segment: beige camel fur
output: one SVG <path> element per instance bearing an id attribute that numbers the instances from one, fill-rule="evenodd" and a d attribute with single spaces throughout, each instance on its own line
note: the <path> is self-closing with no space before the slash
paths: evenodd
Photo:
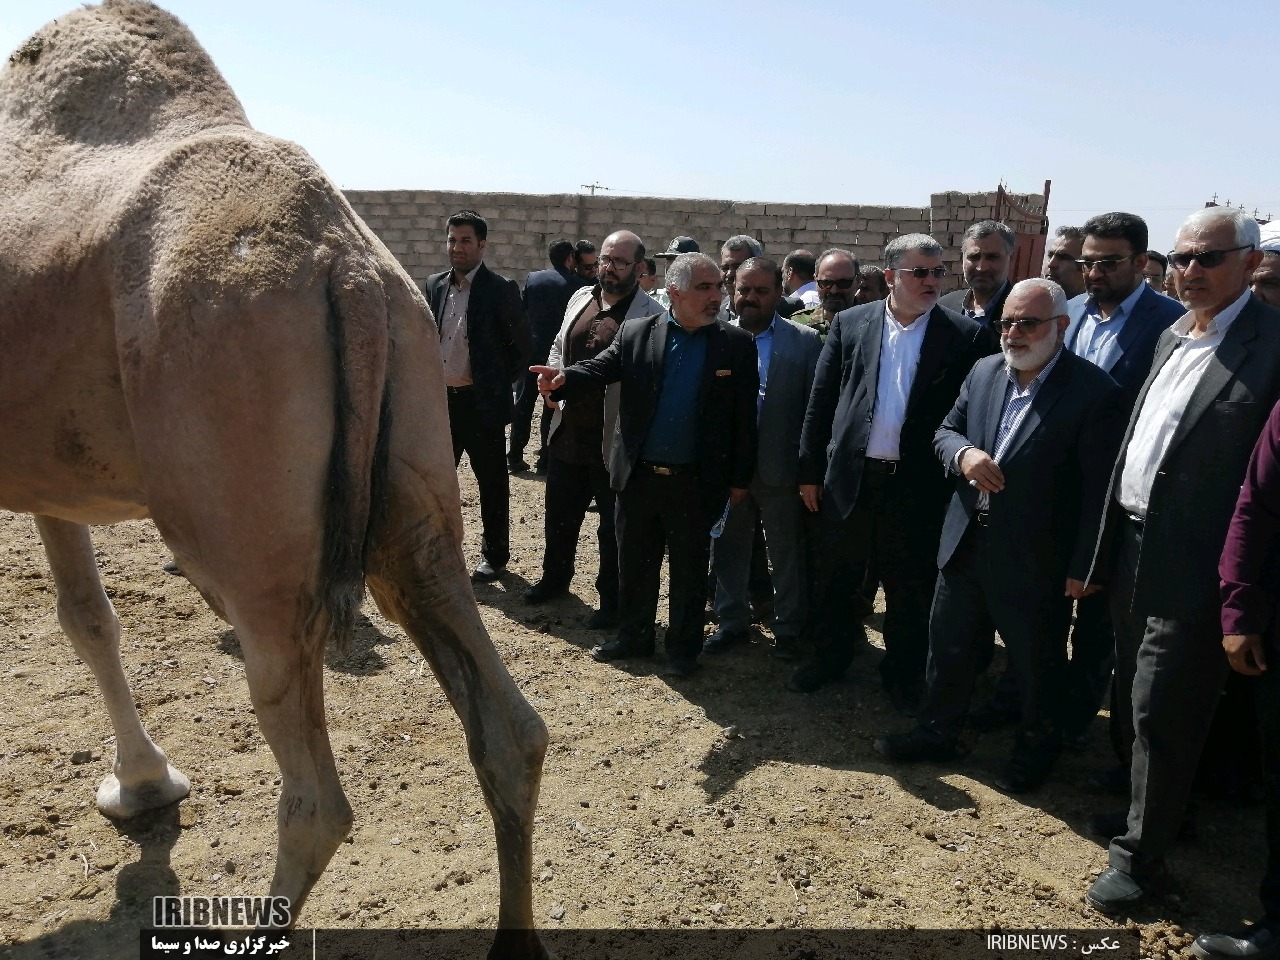
<path id="1" fill-rule="evenodd" d="M 509 677 L 480 620 L 463 564 L 461 518 L 435 327 L 421 293 L 302 149 L 253 131 L 232 91 L 188 29 L 150 3 L 108 0 L 46 25 L 9 58 L 0 82 L 0 508 L 34 513 L 49 556 L 63 628 L 98 681 L 118 740 L 114 771 L 97 792 L 101 812 L 122 819 L 179 800 L 190 787 L 141 726 L 120 662 L 118 622 L 100 582 L 86 525 L 151 516 L 190 581 L 236 629 L 260 726 L 282 769 L 277 865 L 270 893 L 290 898 L 295 914 L 352 823 L 326 733 L 322 683 L 324 644 L 348 636 L 366 581 L 383 613 L 404 627 L 429 661 L 465 727 L 469 751 L 495 824 L 500 865 L 499 953 L 542 955 L 531 917 L 531 834 L 547 730 Z"/>

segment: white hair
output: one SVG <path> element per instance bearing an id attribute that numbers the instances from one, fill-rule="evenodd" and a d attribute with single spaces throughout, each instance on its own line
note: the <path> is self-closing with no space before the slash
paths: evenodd
<path id="1" fill-rule="evenodd" d="M 1253 217 L 1240 210 L 1227 207 L 1207 207 L 1193 213 L 1184 221 L 1178 232 L 1179 234 L 1211 230 L 1227 222 L 1233 226 L 1235 236 L 1234 245 L 1239 246 L 1250 245 L 1256 249 L 1260 247 L 1261 238 L 1259 225 Z"/>
<path id="2" fill-rule="evenodd" d="M 1051 317 L 1055 317 L 1068 315 L 1067 298 L 1065 291 L 1059 284 L 1051 280 L 1042 278 L 1031 278 L 1020 281 L 1010 289 L 1010 295 L 1020 290 L 1027 289 L 1037 289 L 1048 293 L 1052 301 L 1052 312 Z"/>
<path id="3" fill-rule="evenodd" d="M 710 257 L 701 253 L 687 253 L 677 256 L 667 268 L 664 279 L 666 286 L 686 293 L 690 289 L 693 272 L 697 265 L 704 264 L 714 269 L 718 276 L 720 271 L 719 265 Z"/>
<path id="4" fill-rule="evenodd" d="M 722 247 L 722 255 L 728 252 L 746 249 L 751 257 L 758 257 L 763 255 L 763 249 L 761 243 L 753 237 L 746 235 L 736 235 L 726 240 Z"/>

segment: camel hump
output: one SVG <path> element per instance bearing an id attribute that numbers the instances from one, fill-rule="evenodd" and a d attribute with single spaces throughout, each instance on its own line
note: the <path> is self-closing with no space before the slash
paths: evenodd
<path id="1" fill-rule="evenodd" d="M 107 0 L 98 6 L 80 8 L 44 26 L 13 53 L 0 76 L 0 120 L 18 123 L 29 134 L 53 134 L 68 140 L 94 144 L 132 143 L 173 134 L 186 135 L 206 126 L 249 125 L 243 107 L 203 47 L 179 19 L 151 3 L 134 0 Z"/>

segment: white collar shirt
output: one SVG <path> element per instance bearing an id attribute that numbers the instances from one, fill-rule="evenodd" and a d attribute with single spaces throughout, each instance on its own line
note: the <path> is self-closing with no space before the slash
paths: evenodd
<path id="1" fill-rule="evenodd" d="M 897 461 L 900 457 L 900 436 L 906 413 L 907 404 L 916 373 L 929 317 L 929 311 L 905 326 L 895 318 L 890 301 L 886 301 L 882 333 L 875 401 L 866 454 L 868 458 Z"/>
<path id="2" fill-rule="evenodd" d="M 445 386 L 450 387 L 464 387 L 473 385 L 469 348 L 469 341 L 466 321 L 472 284 L 480 266 L 479 264 L 465 275 L 460 283 L 455 283 L 455 276 L 451 271 L 446 280 L 446 295 L 439 326 L 441 352 L 444 368 Z"/>

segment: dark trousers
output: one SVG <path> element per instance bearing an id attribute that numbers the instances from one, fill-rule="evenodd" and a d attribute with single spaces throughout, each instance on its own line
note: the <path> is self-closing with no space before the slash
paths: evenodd
<path id="1" fill-rule="evenodd" d="M 1071 656 L 1067 673 L 1067 692 L 1064 707 L 1064 730 L 1070 734 L 1084 733 L 1097 714 L 1104 700 L 1115 660 L 1115 637 L 1112 629 L 1109 591 L 1105 589 L 1076 602 L 1075 622 L 1071 635 Z"/>
<path id="2" fill-rule="evenodd" d="M 1260 896 L 1266 919 L 1280 924 L 1280 652 L 1273 638 L 1268 643 L 1266 653 L 1269 670 L 1258 678 L 1255 690 L 1258 725 L 1262 742 L 1266 813 L 1266 827 L 1268 854 L 1267 868 L 1261 885 Z"/>
<path id="3" fill-rule="evenodd" d="M 599 594 L 601 610 L 616 611 L 618 606 L 618 551 L 615 533 L 615 495 L 610 488 L 609 474 L 603 463 L 586 464 L 568 463 L 552 454 L 548 458 L 545 492 L 545 546 L 542 580 L 557 588 L 567 588 L 572 580 L 579 535 L 586 511 L 593 497 L 599 506 L 599 521 L 597 533 L 599 564 L 595 585 Z"/>
<path id="4" fill-rule="evenodd" d="M 690 471 L 667 476 L 655 474 L 638 464 L 631 474 L 624 490 L 617 495 L 616 530 L 619 552 L 619 637 L 635 643 L 654 631 L 664 544 L 669 556 L 669 622 L 665 643 L 669 659 L 696 659 L 702 648 L 706 581 L 709 567 L 710 528 L 719 515 L 710 518 L 696 474 Z"/>
<path id="5" fill-rule="evenodd" d="M 874 555 L 885 594 L 884 634 L 886 653 L 879 668 L 885 687 L 911 686 L 923 680 L 929 647 L 929 613 L 937 575 L 936 558 L 943 514 L 938 503 L 929 502 L 898 477 L 866 469 L 855 506 L 846 519 L 836 516 L 829 497 L 823 503 L 821 545 L 815 557 L 817 574 L 813 602 L 805 632 L 813 639 L 816 663 L 831 675 L 842 675 L 853 655 L 856 641 L 863 636 L 860 593 L 868 561 Z"/>
<path id="6" fill-rule="evenodd" d="M 920 724 L 949 741 L 958 737 L 968 710 L 982 655 L 981 639 L 995 629 L 1003 639 L 1011 668 L 1015 673 L 1021 706 L 1020 740 L 1030 746 L 1054 746 L 1060 742 L 1059 724 L 1062 677 L 1066 666 L 1066 640 L 1072 601 L 1061 595 L 1061 578 L 1051 585 L 1031 581 L 1029 574 L 1020 579 L 1003 558 L 1002 543 L 993 540 L 975 517 L 948 564 L 940 571 L 929 620 L 930 640 L 925 694 L 920 711 Z"/>
<path id="7" fill-rule="evenodd" d="M 536 384 L 537 376 L 530 373 L 517 379 L 514 383 L 515 402 L 511 427 L 508 456 L 512 461 L 521 459 L 531 435 L 532 420 L 535 409 L 540 410 L 540 447 L 538 453 L 539 459 L 544 457 L 551 420 L 551 413 L 540 400 L 540 396 Z M 545 363 L 545 355 L 541 363 Z"/>
<path id="8" fill-rule="evenodd" d="M 1141 546 L 1141 526 L 1125 519 L 1120 525 L 1114 578 L 1113 615 L 1117 655 L 1115 682 L 1119 699 L 1131 702 L 1130 722 L 1133 730 L 1131 770 L 1131 798 L 1126 836 L 1112 840 L 1109 855 L 1110 865 L 1137 877 L 1149 876 L 1162 868 L 1164 855 L 1174 840 L 1188 805 L 1198 763 L 1229 668 L 1221 646 L 1222 632 L 1216 608 L 1200 622 L 1145 616 L 1130 609 L 1136 565 Z"/>
<path id="9" fill-rule="evenodd" d="M 482 416 L 476 411 L 474 391 L 468 387 L 447 392 L 450 427 L 456 466 L 465 451 L 478 485 L 482 525 L 482 556 L 495 568 L 504 568 L 510 558 L 509 535 L 509 480 L 504 451 L 505 442 L 504 425 L 499 418 Z"/>

